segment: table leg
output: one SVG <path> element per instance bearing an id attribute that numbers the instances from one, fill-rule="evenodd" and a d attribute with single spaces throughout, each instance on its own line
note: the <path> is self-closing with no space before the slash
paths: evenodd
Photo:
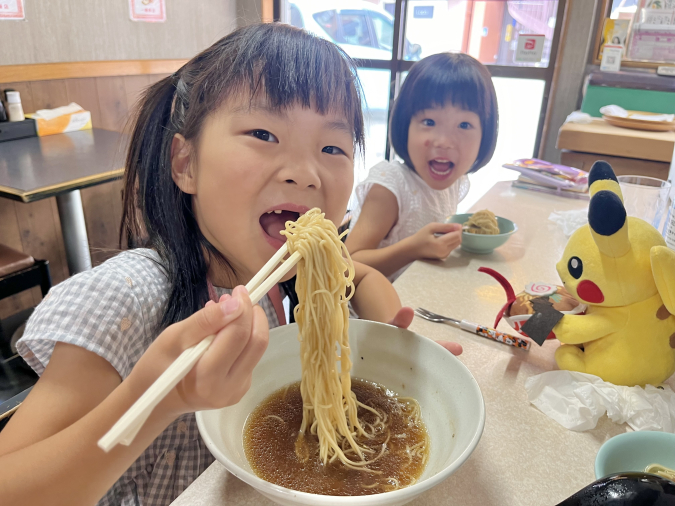
<path id="1" fill-rule="evenodd" d="M 73 275 L 92 268 L 90 253 L 83 209 L 82 204 L 80 190 L 76 190 L 62 194 L 57 195 L 56 198 L 61 225 L 68 267 L 71 275 Z"/>

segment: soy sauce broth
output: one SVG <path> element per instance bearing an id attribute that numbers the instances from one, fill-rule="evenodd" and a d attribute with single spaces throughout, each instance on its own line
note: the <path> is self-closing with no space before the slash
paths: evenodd
<path id="1" fill-rule="evenodd" d="M 344 496 L 369 495 L 393 490 L 411 485 L 420 477 L 425 468 L 429 449 L 429 442 L 423 421 L 419 417 L 416 423 L 410 415 L 413 408 L 409 402 L 401 401 L 393 394 L 380 385 L 352 378 L 352 390 L 360 402 L 366 404 L 387 415 L 385 427 L 379 426 L 373 439 L 357 438 L 360 445 L 366 444 L 379 454 L 388 434 L 385 454 L 367 467 L 382 474 L 376 474 L 350 469 L 337 460 L 324 466 L 319 457 L 319 446 L 317 437 L 309 434 L 304 436 L 305 453 L 311 456 L 304 462 L 296 454 L 296 443 L 302 419 L 302 401 L 299 381 L 275 392 L 266 399 L 249 415 L 244 430 L 244 448 L 246 456 L 255 474 L 266 481 L 294 490 L 315 494 Z M 374 423 L 377 417 L 366 409 L 359 407 L 358 416 L 362 423 Z M 346 456 L 351 460 L 360 460 L 353 453 Z"/>

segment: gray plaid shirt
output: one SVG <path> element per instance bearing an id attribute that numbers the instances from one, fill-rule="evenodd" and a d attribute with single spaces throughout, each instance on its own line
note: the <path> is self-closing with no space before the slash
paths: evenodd
<path id="1" fill-rule="evenodd" d="M 17 344 L 18 351 L 26 361 L 38 374 L 42 374 L 58 341 L 80 346 L 99 355 L 110 363 L 124 380 L 159 333 L 159 324 L 169 291 L 169 285 L 156 252 L 145 248 L 123 252 L 94 269 L 79 274 L 55 286 L 37 308 L 28 323 L 23 337 Z M 167 506 L 215 460 L 206 447 L 199 434 L 194 414 L 190 413 L 180 417 L 163 432 L 155 440 L 102 498 L 98 506 Z M 278 326 L 278 318 L 267 295 L 260 303 L 268 318 L 270 328 Z M 218 296 L 231 290 L 215 288 Z"/>

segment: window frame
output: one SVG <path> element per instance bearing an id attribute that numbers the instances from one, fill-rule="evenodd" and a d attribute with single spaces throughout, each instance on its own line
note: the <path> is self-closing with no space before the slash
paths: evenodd
<path id="1" fill-rule="evenodd" d="M 492 77 L 498 77 L 541 80 L 545 83 L 534 148 L 532 156 L 537 157 L 541 147 L 546 121 L 546 116 L 555 73 L 558 66 L 558 52 L 567 0 L 558 0 L 558 7 L 556 13 L 556 24 L 551 42 L 551 49 L 547 67 L 528 67 L 524 66 L 486 65 Z M 405 44 L 405 33 L 408 9 L 408 0 L 395 0 L 395 5 L 393 17 L 393 46 L 390 60 L 354 59 L 358 68 L 390 70 L 389 103 L 387 121 L 387 143 L 385 151 L 385 157 L 390 160 L 393 156 L 393 151 L 389 138 L 389 122 L 394 101 L 399 92 L 401 83 L 401 74 L 410 70 L 415 61 L 404 60 Z M 281 11 L 281 0 L 272 0 L 274 7 L 274 20 L 279 22 Z M 380 44 L 371 25 L 371 36 Z M 504 0 L 479 0 L 483 1 L 506 1 Z M 336 9 L 339 15 L 340 10 Z M 612 0 L 602 0 L 607 2 Z M 341 20 L 339 20 L 341 30 Z"/>

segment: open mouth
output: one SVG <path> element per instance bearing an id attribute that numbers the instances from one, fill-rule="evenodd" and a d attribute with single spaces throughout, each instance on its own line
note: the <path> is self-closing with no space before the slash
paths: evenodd
<path id="1" fill-rule="evenodd" d="M 280 248 L 286 241 L 286 237 L 280 234 L 281 230 L 285 230 L 285 225 L 287 221 L 296 221 L 302 213 L 303 214 L 310 209 L 305 206 L 301 206 L 293 204 L 281 204 L 266 211 L 260 216 L 259 221 L 266 240 L 276 249 Z"/>
<path id="2" fill-rule="evenodd" d="M 451 175 L 455 165 L 451 160 L 438 158 L 429 161 L 428 163 L 431 176 L 435 179 L 440 180 L 445 179 Z"/>

